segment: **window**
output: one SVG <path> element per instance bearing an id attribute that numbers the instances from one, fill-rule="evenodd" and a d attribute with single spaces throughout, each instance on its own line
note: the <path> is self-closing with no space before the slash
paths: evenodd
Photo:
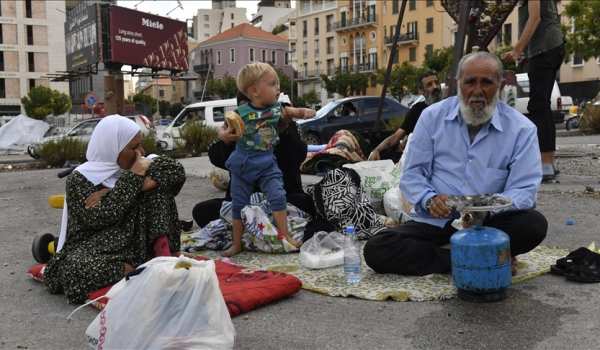
<path id="1" fill-rule="evenodd" d="M 213 121 L 218 122 L 224 121 L 225 119 L 225 107 L 223 106 L 219 107 L 213 107 Z"/>
<path id="2" fill-rule="evenodd" d="M 250 62 L 254 62 L 255 60 L 255 50 L 254 48 L 250 48 L 249 51 L 249 60 Z"/>
<path id="3" fill-rule="evenodd" d="M 316 76 L 319 76 L 320 74 L 320 63 L 321 62 L 317 61 L 315 63 L 315 70 Z"/>
<path id="4" fill-rule="evenodd" d="M 217 65 L 221 65 L 222 63 L 222 56 L 221 58 L 222 54 L 221 51 L 217 51 Z"/>
<path id="5" fill-rule="evenodd" d="M 318 39 L 315 39 L 314 43 L 315 47 L 314 45 L 314 51 L 315 57 L 318 57 L 319 53 L 319 44 L 320 44 Z"/>
<path id="6" fill-rule="evenodd" d="M 503 44 L 503 40 L 502 31 L 498 31 L 497 35 L 496 36 L 496 44 L 497 46 L 501 46 Z"/>
<path id="7" fill-rule="evenodd" d="M 210 24 L 209 23 L 205 23 L 204 26 L 204 28 L 210 28 Z"/>
<path id="8" fill-rule="evenodd" d="M 394 50 L 394 55 L 392 59 L 392 63 L 396 64 L 399 63 L 399 54 L 398 50 Z"/>
<path id="9" fill-rule="evenodd" d="M 25 7 L 26 17 L 28 18 L 32 18 L 32 0 L 25 0 Z"/>
<path id="10" fill-rule="evenodd" d="M 307 58 L 308 56 L 308 52 L 307 41 L 304 41 L 303 44 L 303 58 Z"/>
<path id="11" fill-rule="evenodd" d="M 3 44 L 3 31 L 2 24 L 0 24 L 0 44 Z M 0 8 L 1 10 L 1 6 L 0 4 Z M 0 15 L 1 17 L 1 13 L 0 11 Z"/>
<path id="12" fill-rule="evenodd" d="M 285 65 L 288 65 L 289 63 L 289 54 L 290 53 L 286 52 L 284 57 L 284 61 Z"/>
<path id="13" fill-rule="evenodd" d="M 32 52 L 28 52 L 28 66 L 29 72 L 34 72 L 35 70 L 34 53 Z"/>
<path id="14" fill-rule="evenodd" d="M 5 80 L 4 78 L 0 78 L 0 98 L 6 98 Z"/>
<path id="15" fill-rule="evenodd" d="M 505 24 L 504 25 L 504 32 L 503 34 L 504 44 L 509 46 L 512 45 L 512 25 L 511 23 L 507 23 Z"/>
<path id="16" fill-rule="evenodd" d="M 210 36 L 207 32 L 206 34 L 205 32 L 204 37 L 210 37 Z"/>
<path id="17" fill-rule="evenodd" d="M 173 124 L 174 127 L 179 127 L 183 125 L 187 122 L 192 122 L 201 121 L 205 120 L 205 110 L 204 106 L 199 108 L 188 108 L 184 109 L 181 113 L 176 119 Z"/>
<path id="18" fill-rule="evenodd" d="M 418 22 L 416 21 L 412 22 L 408 22 L 407 25 L 407 33 L 414 33 L 414 34 L 418 33 Z"/>
<path id="19" fill-rule="evenodd" d="M 303 24 L 303 30 L 302 28 L 303 33 L 303 37 L 307 37 L 307 22 L 306 20 L 302 22 Z"/>
<path id="20" fill-rule="evenodd" d="M 333 54 L 334 49 L 334 45 L 333 40 L 334 42 L 334 37 L 329 37 L 325 40 L 327 40 L 326 45 L 327 43 L 327 54 Z"/>
<path id="21" fill-rule="evenodd" d="M 583 57 L 576 52 L 577 53 L 573 54 L 572 66 L 583 66 L 584 62 L 583 61 Z"/>
<path id="22" fill-rule="evenodd" d="M 333 30 L 333 24 L 334 16 L 332 15 L 327 15 L 326 18 L 326 26 L 327 32 L 329 32 Z"/>
<path id="23" fill-rule="evenodd" d="M 426 7 L 430 7 L 433 6 L 433 0 L 426 0 Z"/>
<path id="24" fill-rule="evenodd" d="M 416 61 L 416 48 L 413 47 L 409 49 L 409 61 L 412 62 Z"/>
<path id="25" fill-rule="evenodd" d="M 351 102 L 347 102 L 335 108 L 334 115 L 337 117 L 352 117 L 356 116 L 358 112 L 356 106 Z"/>
<path id="26" fill-rule="evenodd" d="M 234 26 L 234 23 L 231 23 L 231 28 L 235 27 Z"/>
<path id="27" fill-rule="evenodd" d="M 416 10 L 416 0 L 409 0 L 409 10 Z"/>
<path id="28" fill-rule="evenodd" d="M 234 15 L 232 12 L 230 15 L 231 20 L 234 20 Z"/>
<path id="29" fill-rule="evenodd" d="M 165 91 L 163 89 L 159 89 L 159 97 L 164 97 L 165 95 Z"/>
<path id="30" fill-rule="evenodd" d="M 392 0 L 392 13 L 394 14 L 398 14 L 399 10 L 399 4 L 400 0 Z"/>
<path id="31" fill-rule="evenodd" d="M 305 79 L 308 75 L 308 67 L 307 63 L 304 63 L 303 66 L 303 77 L 305 77 Z"/>
<path id="32" fill-rule="evenodd" d="M 33 38 L 33 26 L 31 25 L 26 25 L 27 39 L 27 45 L 34 45 Z"/>
<path id="33" fill-rule="evenodd" d="M 278 64 L 277 63 L 276 56 L 277 58 L 276 52 L 277 51 L 273 50 L 271 52 L 271 63 L 274 65 Z"/>
<path id="34" fill-rule="evenodd" d="M 266 51 L 267 50 L 263 49 L 261 51 L 261 60 L 262 62 L 266 62 Z"/>
<path id="35" fill-rule="evenodd" d="M 433 33 L 434 29 L 433 28 L 433 18 L 427 18 L 426 21 L 426 33 Z"/>
<path id="36" fill-rule="evenodd" d="M 369 54 L 369 60 L 368 62 L 369 66 L 369 70 L 376 70 L 377 68 L 377 53 L 375 52 Z"/>
<path id="37" fill-rule="evenodd" d="M 344 12 L 341 12 L 341 19 L 340 21 L 341 27 L 345 27 L 346 26 L 347 18 L 347 14 L 344 10 Z"/>
<path id="38" fill-rule="evenodd" d="M 433 53 L 433 45 L 431 44 L 425 46 L 425 51 L 426 51 L 425 53 L 426 57 L 430 57 Z"/>
<path id="39" fill-rule="evenodd" d="M 234 48 L 230 48 L 229 51 L 229 63 L 235 63 L 235 50 Z"/>
<path id="40" fill-rule="evenodd" d="M 203 18 L 204 16 L 204 21 L 209 21 L 209 15 L 204 15 Z"/>
<path id="41" fill-rule="evenodd" d="M 334 60 L 333 59 L 329 59 L 328 61 L 327 59 L 327 74 L 329 75 L 333 75 L 335 72 Z"/>
<path id="42" fill-rule="evenodd" d="M 4 52 L 0 51 L 0 71 L 4 71 L 5 70 L 4 65 Z"/>
<path id="43" fill-rule="evenodd" d="M 315 18 L 314 21 L 314 36 L 319 35 L 319 18 Z"/>
<path id="44" fill-rule="evenodd" d="M 33 89 L 36 86 L 35 79 L 28 79 L 29 90 Z"/>

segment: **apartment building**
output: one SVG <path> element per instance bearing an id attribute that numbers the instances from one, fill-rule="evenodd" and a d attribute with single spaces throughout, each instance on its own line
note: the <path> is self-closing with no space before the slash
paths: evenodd
<path id="1" fill-rule="evenodd" d="M 263 0 L 258 3 L 257 9 L 257 13 L 253 15 L 251 22 L 252 25 L 256 26 L 265 31 L 270 32 L 281 22 L 286 22 L 289 17 L 294 13 L 294 8 L 292 8 L 290 0 L 280 0 L 276 1 L 274 0 L 267 1 Z"/>
<path id="2" fill-rule="evenodd" d="M 248 63 L 257 62 L 265 62 L 270 64 L 276 69 L 280 70 L 290 78 L 293 72 L 288 59 L 288 43 L 287 39 L 262 30 L 247 23 L 244 23 L 200 43 L 190 54 L 190 64 L 199 78 L 192 93 L 196 100 L 202 96 L 202 89 L 207 78 L 219 79 L 225 76 L 235 77 L 241 68 Z"/>
<path id="3" fill-rule="evenodd" d="M 298 96 L 302 96 L 314 90 L 320 98 L 322 104 L 325 104 L 329 97 L 321 82 L 321 74 L 333 75 L 336 70 L 338 54 L 337 34 L 335 28 L 337 13 L 337 1 L 309 0 L 297 3 L 297 15 L 293 18 L 294 26 L 290 27 L 290 50 L 292 54 L 292 60 L 297 73 L 296 79 L 298 83 Z"/>
<path id="4" fill-rule="evenodd" d="M 65 18 L 65 1 L 9 0 L 1 0 L 0 5 L 0 115 L 16 115 L 22 112 L 20 98 L 28 93 L 29 89 L 37 85 L 47 86 L 68 94 L 68 83 L 62 82 L 50 82 L 45 76 L 51 72 L 66 71 L 66 66 L 64 26 Z"/>
<path id="5" fill-rule="evenodd" d="M 248 20 L 246 16 L 247 8 L 235 8 L 235 1 L 225 1 L 221 2 L 217 1 L 212 1 L 213 9 L 199 9 L 193 18 L 192 23 L 192 35 L 197 41 L 202 41 L 207 39 L 234 27 L 242 23 L 248 23 Z"/>

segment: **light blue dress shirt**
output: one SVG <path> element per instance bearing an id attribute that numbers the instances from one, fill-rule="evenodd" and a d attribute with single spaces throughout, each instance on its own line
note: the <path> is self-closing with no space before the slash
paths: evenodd
<path id="1" fill-rule="evenodd" d="M 415 206 L 411 214 L 413 220 L 443 227 L 450 219 L 440 219 L 431 217 L 425 208 L 426 201 L 437 194 L 454 195 L 470 195 L 499 193 L 512 199 L 514 209 L 529 209 L 535 206 L 537 193 L 542 177 L 542 168 L 536 128 L 532 122 L 520 113 L 502 102 L 498 102 L 490 122 L 483 125 L 471 144 L 466 124 L 460 114 L 457 97 L 450 97 L 426 108 L 417 122 L 406 157 L 400 184 L 400 189 L 407 200 Z"/>

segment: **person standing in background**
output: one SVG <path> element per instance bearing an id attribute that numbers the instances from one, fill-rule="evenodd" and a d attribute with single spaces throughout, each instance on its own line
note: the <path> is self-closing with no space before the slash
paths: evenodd
<path id="1" fill-rule="evenodd" d="M 564 36 L 561 30 L 560 19 L 557 11 L 556 0 L 524 0 L 519 15 L 519 23 L 526 22 L 521 35 L 514 48 L 503 56 L 504 59 L 518 61 L 527 47 L 529 85 L 530 89 L 528 106 L 529 118 L 536 124 L 542 161 L 543 181 L 549 181 L 554 180 L 557 174 L 557 170 L 554 164 L 554 153 L 556 149 L 556 132 L 555 125 L 552 115 L 550 99 L 557 71 L 562 63 L 565 53 L 564 47 L 565 41 Z"/>

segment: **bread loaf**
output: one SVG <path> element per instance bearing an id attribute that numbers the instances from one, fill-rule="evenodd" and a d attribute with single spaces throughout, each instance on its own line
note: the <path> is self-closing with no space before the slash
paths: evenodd
<path id="1" fill-rule="evenodd" d="M 236 135 L 239 136 L 243 135 L 244 131 L 244 123 L 242 119 L 237 113 L 233 112 L 227 112 L 225 116 L 225 123 L 234 130 Z"/>

